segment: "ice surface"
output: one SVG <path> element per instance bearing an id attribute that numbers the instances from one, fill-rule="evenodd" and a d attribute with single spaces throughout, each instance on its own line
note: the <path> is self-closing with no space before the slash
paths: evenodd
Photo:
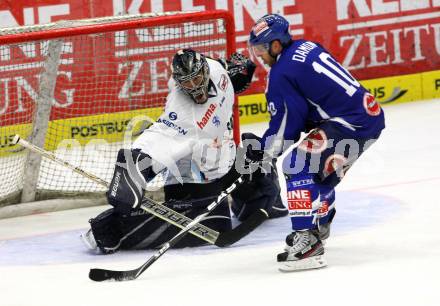
<path id="1" fill-rule="evenodd" d="M 171 250 L 161 258 L 137 280 L 123 283 L 94 283 L 87 278 L 89 269 L 95 267 L 126 270 L 137 267 L 152 255 L 154 251 L 127 251 L 108 256 L 98 256 L 85 251 L 79 239 L 79 233 L 87 227 L 87 220 L 101 211 L 103 207 L 88 208 L 0 220 L 0 306 L 110 305 L 192 305 L 344 305 L 387 306 L 440 305 L 440 235 L 437 224 L 440 219 L 440 206 L 436 192 L 440 185 L 440 142 L 439 138 L 440 100 L 390 106 L 385 108 L 387 128 L 379 141 L 370 148 L 350 170 L 337 190 L 337 213 L 326 250 L 329 267 L 320 270 L 290 273 L 278 273 L 275 260 L 277 252 L 281 251 L 290 225 L 288 218 L 268 221 L 250 235 L 232 247 L 221 249 L 211 246 L 195 249 Z M 242 131 L 263 132 L 265 124 L 242 126 Z"/>

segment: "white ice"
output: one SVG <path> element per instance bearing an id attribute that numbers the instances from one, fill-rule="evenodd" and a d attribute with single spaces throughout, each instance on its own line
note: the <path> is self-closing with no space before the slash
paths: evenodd
<path id="1" fill-rule="evenodd" d="M 87 278 L 89 269 L 95 267 L 125 270 L 140 266 L 154 251 L 129 251 L 107 256 L 94 255 L 87 252 L 79 240 L 79 233 L 87 227 L 87 220 L 105 208 L 97 207 L 50 213 L 0 220 L 0 306 L 51 306 L 170 305 L 204 305 L 294 305 L 299 306 L 318 305 L 389 306 L 440 305 L 440 203 L 439 198 L 440 174 L 440 100 L 385 106 L 387 127 L 378 142 L 367 151 L 347 174 L 337 190 L 337 213 L 326 249 L 329 266 L 319 270 L 291 273 L 277 272 L 276 254 L 281 251 L 290 226 L 288 218 L 268 221 L 250 235 L 232 247 L 221 249 L 210 246 L 200 248 L 169 251 L 135 281 L 95 283 Z M 242 131 L 249 130 L 262 133 L 265 124 L 242 126 Z"/>

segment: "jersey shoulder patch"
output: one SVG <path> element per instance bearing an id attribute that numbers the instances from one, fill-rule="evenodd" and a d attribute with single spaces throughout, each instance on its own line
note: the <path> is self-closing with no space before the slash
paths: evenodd
<path id="1" fill-rule="evenodd" d="M 224 73 L 225 74 L 221 74 L 220 79 L 217 85 L 218 88 L 223 91 L 226 92 L 226 91 L 228 87 L 230 82 L 229 81 L 229 77 Z"/>

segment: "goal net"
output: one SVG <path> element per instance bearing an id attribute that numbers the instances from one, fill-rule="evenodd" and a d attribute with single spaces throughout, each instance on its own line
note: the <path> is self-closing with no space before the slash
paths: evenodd
<path id="1" fill-rule="evenodd" d="M 235 50 L 235 34 L 232 16 L 224 11 L 151 14 L 56 22 L 49 24 L 0 29 L 0 205 L 64 196 L 87 196 L 104 193 L 105 188 L 48 160 L 42 159 L 12 143 L 15 133 L 35 144 L 55 153 L 59 157 L 110 182 L 118 149 L 124 146 L 124 136 L 129 129 L 135 137 L 159 116 L 162 110 L 167 96 L 171 59 L 178 49 L 189 47 L 215 58 L 225 58 Z M 140 115 L 142 119 L 133 125 L 131 119 Z M 235 108 L 234 120 L 238 123 L 238 113 Z M 238 136 L 238 124 L 235 124 L 234 134 Z"/>

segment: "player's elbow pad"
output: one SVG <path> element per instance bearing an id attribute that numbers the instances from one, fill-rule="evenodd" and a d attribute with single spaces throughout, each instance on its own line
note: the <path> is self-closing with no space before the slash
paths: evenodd
<path id="1" fill-rule="evenodd" d="M 147 182 L 152 179 L 155 175 L 152 169 L 152 161 L 150 156 L 138 150 L 120 149 L 118 153 L 117 160 L 112 180 L 107 193 L 107 198 L 110 205 L 114 206 L 116 210 L 122 213 L 127 213 L 132 209 L 136 209 L 141 205 L 141 201 L 144 195 Z"/>

